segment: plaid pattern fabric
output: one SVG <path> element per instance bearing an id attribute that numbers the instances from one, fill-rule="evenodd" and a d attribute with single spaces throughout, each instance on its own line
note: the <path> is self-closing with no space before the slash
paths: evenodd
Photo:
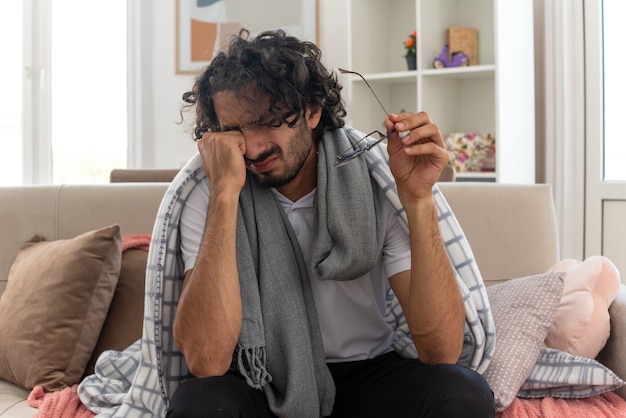
<path id="1" fill-rule="evenodd" d="M 81 382 L 78 392 L 82 402 L 100 417 L 164 417 L 169 397 L 181 382 L 190 377 L 183 355 L 175 346 L 172 333 L 175 310 L 180 294 L 184 272 L 177 227 L 184 202 L 191 191 L 205 176 L 199 155 L 195 155 L 175 178 L 166 192 L 159 208 L 153 229 L 146 271 L 146 286 L 143 331 L 141 339 L 122 352 L 107 351 L 102 354 L 96 363 L 94 375 L 89 376 Z"/>
<path id="2" fill-rule="evenodd" d="M 566 352 L 546 347 L 543 347 L 536 362 L 527 379 L 516 396 L 524 398 L 552 397 L 557 398 L 584 398 L 597 395 L 614 390 L 624 385 L 624 381 L 608 368 L 594 359 L 576 356 Z"/>
<path id="3" fill-rule="evenodd" d="M 196 155 L 189 161 L 172 182 L 161 203 L 154 226 L 148 258 L 143 334 L 140 340 L 122 352 L 108 351 L 101 355 L 96 365 L 95 374 L 87 377 L 79 386 L 79 395 L 82 402 L 100 417 L 115 417 L 138 418 L 147 416 L 164 417 L 170 396 L 182 381 L 190 377 L 184 358 L 173 343 L 172 328 L 175 311 L 181 288 L 184 269 L 180 252 L 178 225 L 182 208 L 191 191 L 206 176 L 202 168 L 200 156 Z M 457 276 L 457 281 L 464 297 L 467 322 L 463 353 L 460 363 L 481 372 L 487 368 L 495 345 L 495 329 L 484 285 L 468 243 L 444 197 L 435 185 L 434 191 L 442 237 Z M 407 220 L 397 194 L 394 180 L 387 163 L 388 157 L 385 146 L 381 144 L 365 153 L 372 177 L 386 194 L 407 228 Z M 397 328 L 397 336 L 393 347 L 403 355 L 415 357 L 416 353 L 397 299 L 391 292 L 388 296 L 388 321 Z M 356 142 L 364 136 L 359 132 L 347 127 L 345 132 Z"/>

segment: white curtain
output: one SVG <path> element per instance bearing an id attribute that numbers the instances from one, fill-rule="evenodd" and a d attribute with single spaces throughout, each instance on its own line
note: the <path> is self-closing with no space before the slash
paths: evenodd
<path id="1" fill-rule="evenodd" d="M 544 158 L 545 178 L 541 181 L 552 185 L 558 221 L 561 247 L 561 258 L 583 258 L 584 206 L 584 105 L 582 16 L 583 0 L 535 0 L 536 71 L 537 87 L 536 95 L 537 105 L 537 131 L 538 145 L 544 154 L 538 153 L 539 158 Z"/>

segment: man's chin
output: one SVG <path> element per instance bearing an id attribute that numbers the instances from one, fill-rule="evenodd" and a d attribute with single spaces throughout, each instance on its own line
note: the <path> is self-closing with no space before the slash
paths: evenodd
<path id="1" fill-rule="evenodd" d="M 253 168 L 248 168 L 248 172 L 258 181 L 258 183 L 266 187 L 275 188 L 282 186 L 289 183 L 290 179 L 286 179 L 275 176 L 268 173 L 260 173 L 256 172 Z"/>

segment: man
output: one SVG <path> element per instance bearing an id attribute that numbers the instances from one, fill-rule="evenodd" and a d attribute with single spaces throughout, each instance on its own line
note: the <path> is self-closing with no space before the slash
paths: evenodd
<path id="1" fill-rule="evenodd" d="M 440 234 L 432 189 L 449 158 L 440 131 L 426 113 L 390 114 L 384 121 L 388 136 L 389 163 L 408 222 L 408 234 L 384 193 L 370 179 L 368 162 L 361 156 L 338 168 L 332 163 L 359 138 L 342 122 L 345 113 L 336 76 L 321 65 L 319 48 L 278 31 L 262 33 L 252 40 L 244 29 L 231 43 L 227 52 L 219 53 L 183 99 L 196 109 L 195 133 L 206 179 L 196 187 L 187 200 L 180 219 L 181 247 L 186 271 L 174 325 L 174 338 L 195 378 L 182 383 L 171 398 L 168 417 L 320 417 L 489 417 L 494 415 L 493 395 L 484 379 L 478 373 L 456 364 L 462 349 L 465 318 L 462 298 Z M 420 360 L 403 358 L 392 349 L 394 330 L 385 322 L 385 297 L 389 285 L 401 303 Z"/>

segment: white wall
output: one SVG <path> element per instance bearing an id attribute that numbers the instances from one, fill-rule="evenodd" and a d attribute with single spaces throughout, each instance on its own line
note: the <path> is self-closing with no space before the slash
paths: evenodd
<path id="1" fill-rule="evenodd" d="M 192 114 L 188 113 L 186 119 L 187 123 L 181 125 L 179 112 L 182 104 L 181 95 L 190 89 L 193 83 L 193 75 L 176 75 L 175 70 L 175 32 L 176 0 L 151 1 L 144 0 L 142 4 L 142 15 L 147 18 L 142 20 L 141 39 L 142 49 L 140 53 L 143 68 L 140 75 L 142 88 L 140 117 L 142 122 L 141 127 L 141 156 L 130 162 L 140 168 L 178 168 L 196 153 L 196 147 L 191 135 L 190 126 Z M 319 0 L 319 44 L 323 52 L 323 60 L 333 69 L 348 65 L 345 38 L 348 32 L 346 15 L 347 11 L 347 0 Z"/>
<path id="2" fill-rule="evenodd" d="M 141 108 L 141 155 L 136 164 L 142 168 L 178 168 L 195 153 L 196 147 L 189 132 L 178 123 L 180 119 L 179 113 L 182 102 L 182 94 L 190 89 L 193 81 L 192 76 L 175 75 L 175 11 L 176 0 L 158 1 L 143 1 L 141 43 L 142 67 L 141 72 L 145 77 L 138 81 L 142 83 Z"/>

